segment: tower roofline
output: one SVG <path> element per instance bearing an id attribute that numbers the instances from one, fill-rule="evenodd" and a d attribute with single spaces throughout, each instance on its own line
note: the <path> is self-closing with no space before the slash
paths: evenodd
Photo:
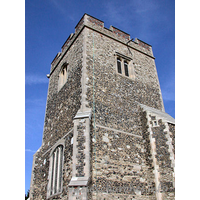
<path id="1" fill-rule="evenodd" d="M 63 50 L 56 55 L 51 64 L 55 66 L 51 69 L 50 75 L 52 74 L 55 68 L 56 68 L 60 61 L 67 52 L 71 46 L 83 30 L 86 27 L 92 30 L 100 33 L 103 35 L 123 44 L 133 49 L 150 57 L 154 59 L 155 59 L 152 52 L 152 46 L 146 43 L 139 39 L 135 38 L 135 41 L 131 41 L 134 39 L 130 39 L 130 34 L 127 33 L 111 25 L 109 29 L 105 27 L 104 26 L 104 22 L 86 13 L 85 13 L 79 21 L 75 27 L 75 33 L 71 33 L 67 39 L 64 43 L 61 48 Z M 130 43 L 126 43 L 128 42 L 130 41 Z"/>
<path id="2" fill-rule="evenodd" d="M 137 38 L 136 39 L 145 44 L 152 47 L 153 46 Z"/>

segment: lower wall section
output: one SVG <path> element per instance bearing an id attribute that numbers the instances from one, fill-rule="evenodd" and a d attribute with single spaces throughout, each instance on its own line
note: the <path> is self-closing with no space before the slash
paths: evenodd
<path id="1" fill-rule="evenodd" d="M 49 179 L 49 175 L 50 153 L 53 147 L 52 145 L 47 152 L 45 148 L 45 152 L 42 146 L 36 153 L 35 156 L 35 160 L 33 172 L 33 177 L 31 189 L 30 194 L 30 200 L 38 200 L 47 199 L 47 187 Z M 71 144 L 71 140 L 73 136 L 73 129 L 71 129 L 63 138 L 65 142 L 64 146 L 65 146 L 64 154 L 63 157 L 64 161 L 62 175 L 62 182 L 63 180 L 62 187 L 62 191 L 60 194 L 56 194 L 48 198 L 48 200 L 58 199 L 67 200 L 68 198 L 68 185 L 71 179 L 72 175 L 72 149 L 73 145 Z M 57 142 L 59 145 L 59 140 Z"/>
<path id="2" fill-rule="evenodd" d="M 87 195 L 88 193 L 88 189 L 89 188 L 80 186 L 78 187 L 69 187 L 69 198 L 67 199 L 72 200 L 86 200 L 88 199 Z"/>
<path id="3" fill-rule="evenodd" d="M 147 111 L 140 110 L 139 115 L 140 125 L 136 126 L 133 132 L 125 132 L 128 130 L 121 130 L 108 127 L 98 124 L 96 124 L 94 129 L 91 117 L 91 113 L 83 113 L 79 112 L 74 119 L 74 127 L 52 146 L 47 150 L 42 146 L 34 156 L 35 161 L 33 167 L 33 173 L 31 191 L 31 196 L 30 200 L 40 200 L 45 199 L 52 200 L 56 199 L 67 200 L 110 200 L 114 199 L 129 200 L 135 199 L 140 200 L 171 200 L 175 199 L 175 171 L 174 173 L 175 161 L 174 151 L 175 145 L 175 124 L 169 123 L 160 115 L 147 110 Z M 47 196 L 47 187 L 51 174 L 49 176 L 50 160 L 53 151 L 62 142 L 64 150 L 62 178 L 62 192 Z M 142 134 L 138 135 L 139 131 Z"/>
<path id="4" fill-rule="evenodd" d="M 139 195 L 124 194 L 112 193 L 92 193 L 92 199 L 105 200 L 109 200 L 113 199 L 112 200 L 116 199 L 123 200 L 130 200 L 134 199 L 141 200 L 155 200 L 155 197 L 149 196 L 144 196 L 146 197 Z"/>
<path id="5" fill-rule="evenodd" d="M 96 125 L 96 137 L 93 137 L 92 142 L 92 182 L 90 187 L 92 191 L 91 196 L 92 199 L 96 199 L 95 197 L 97 194 L 98 199 L 146 199 L 150 198 L 155 199 L 155 189 L 153 169 L 151 164 L 149 165 L 146 161 L 146 149 L 144 143 L 146 142 L 142 136 L 136 135 L 122 131 Z"/>
<path id="6" fill-rule="evenodd" d="M 153 113 L 149 111 L 146 112 L 146 113 L 148 121 L 147 124 L 148 124 L 148 128 L 150 139 L 151 151 L 153 160 L 155 179 L 156 186 L 157 192 L 157 198 L 158 200 L 169 199 L 174 199 L 175 197 L 175 175 L 174 171 L 175 163 L 173 140 L 173 133 L 171 133 L 173 129 L 169 125 L 169 124 L 166 119 L 165 119 L 158 114 Z"/>

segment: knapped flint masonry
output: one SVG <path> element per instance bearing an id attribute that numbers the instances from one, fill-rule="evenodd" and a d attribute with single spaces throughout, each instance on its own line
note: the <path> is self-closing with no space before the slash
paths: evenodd
<path id="1" fill-rule="evenodd" d="M 175 161 L 175 120 L 165 112 L 153 54 L 151 45 L 137 39 L 131 39 L 130 35 L 113 26 L 108 29 L 104 27 L 104 22 L 85 13 L 75 28 L 75 32 L 70 35 L 62 47 L 62 51 L 57 54 L 51 64 L 51 69 L 48 75 L 49 83 L 42 145 L 34 155 L 33 160 L 30 194 L 30 200 L 53 199 L 71 200 L 78 199 L 86 200 L 91 199 L 121 199 L 156 200 L 174 199 Z"/>

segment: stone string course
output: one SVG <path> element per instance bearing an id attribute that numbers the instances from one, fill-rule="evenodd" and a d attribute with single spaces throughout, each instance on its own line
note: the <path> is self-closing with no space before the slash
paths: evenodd
<path id="1" fill-rule="evenodd" d="M 164 107 L 153 54 L 151 46 L 140 40 L 130 41 L 130 35 L 112 26 L 108 29 L 104 27 L 103 22 L 85 13 L 75 28 L 75 33 L 70 35 L 51 65 L 49 84 L 42 145 L 34 156 L 30 195 L 30 200 L 53 199 L 71 200 L 78 199 L 97 199 L 101 200 L 118 199 L 156 200 L 175 199 L 174 181 L 175 177 L 174 167 L 175 151 L 175 124 L 166 120 L 162 115 L 153 113 L 151 109 L 144 109 L 141 104 L 158 110 L 158 114 L 164 112 Z M 62 175 L 62 192 L 47 198 L 47 188 L 49 176 L 50 152 L 63 138 L 65 142 L 63 159 L 64 163 Z M 133 77 L 126 77 L 116 72 L 116 52 L 131 59 Z M 59 91 L 58 86 L 59 73 L 64 63 L 68 64 L 68 80 Z"/>

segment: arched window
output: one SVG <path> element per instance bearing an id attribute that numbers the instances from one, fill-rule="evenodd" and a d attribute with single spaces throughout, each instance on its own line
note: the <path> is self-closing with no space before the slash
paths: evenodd
<path id="1" fill-rule="evenodd" d="M 60 90 L 66 82 L 68 77 L 67 70 L 67 63 L 65 63 L 61 68 L 59 75 L 58 88 L 58 90 Z"/>
<path id="2" fill-rule="evenodd" d="M 50 160 L 49 177 L 48 189 L 47 193 L 48 197 L 54 195 L 58 194 L 58 193 L 62 192 L 62 180 L 63 162 L 63 145 L 58 145 L 53 151 L 50 156 Z"/>

